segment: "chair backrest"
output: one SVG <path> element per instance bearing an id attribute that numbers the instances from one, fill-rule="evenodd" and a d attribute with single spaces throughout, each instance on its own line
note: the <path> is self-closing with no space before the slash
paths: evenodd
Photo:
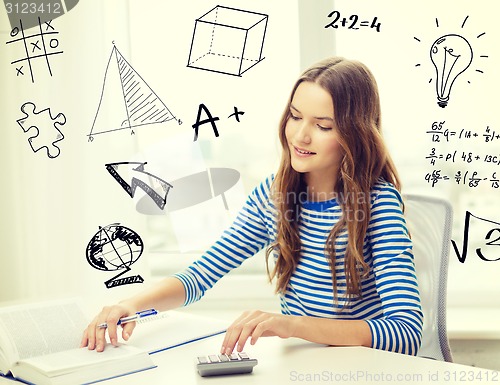
<path id="1" fill-rule="evenodd" d="M 452 362 L 452 357 L 447 336 L 446 321 L 446 304 L 449 250 L 451 239 L 452 217 L 452 208 L 449 202 L 443 199 L 421 195 L 407 194 L 403 196 L 405 207 L 405 217 L 412 240 L 416 271 L 424 316 L 424 321 L 421 347 L 417 356 Z"/>

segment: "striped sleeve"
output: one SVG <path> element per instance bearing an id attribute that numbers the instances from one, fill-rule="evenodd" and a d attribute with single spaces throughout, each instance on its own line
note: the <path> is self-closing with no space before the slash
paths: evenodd
<path id="1" fill-rule="evenodd" d="M 423 319 L 412 251 L 412 243 L 407 230 L 402 210 L 402 200 L 400 194 L 394 187 L 386 185 L 378 193 L 372 204 L 372 213 L 367 235 L 372 252 L 372 260 L 377 289 L 382 303 L 383 317 L 367 320 L 372 333 L 372 347 L 412 355 L 416 355 L 420 346 L 422 334 Z"/>
<path id="2" fill-rule="evenodd" d="M 272 220 L 269 213 L 265 208 L 269 201 L 269 194 L 271 181 L 268 179 L 253 190 L 234 222 L 210 248 L 196 261 L 183 271 L 173 275 L 183 283 L 186 293 L 185 306 L 202 298 L 206 291 L 212 287 L 220 279 L 231 270 L 239 266 L 248 258 L 254 255 L 270 243 L 267 223 Z"/>

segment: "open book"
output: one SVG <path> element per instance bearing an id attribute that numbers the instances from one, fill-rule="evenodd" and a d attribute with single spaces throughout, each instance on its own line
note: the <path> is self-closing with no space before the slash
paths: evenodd
<path id="1" fill-rule="evenodd" d="M 84 330 L 88 323 L 86 316 L 76 300 L 64 300 L 6 307 L 0 308 L 0 375 L 11 377 L 31 384 L 62 384 L 66 385 L 90 383 L 153 368 L 155 365 L 149 353 L 154 353 L 209 336 L 221 333 L 225 330 L 225 322 L 178 311 L 167 312 L 161 319 L 137 325 L 132 335 L 129 343 L 122 343 L 117 347 L 108 344 L 102 353 L 78 347 Z"/>
<path id="2" fill-rule="evenodd" d="M 74 301 L 55 301 L 41 303 L 0 308 L 0 373 L 33 384 L 80 384 L 93 382 L 155 367 L 151 358 L 144 350 L 123 344 L 115 348 L 109 344 L 102 354 L 79 347 L 82 334 L 88 322 L 79 304 Z"/>

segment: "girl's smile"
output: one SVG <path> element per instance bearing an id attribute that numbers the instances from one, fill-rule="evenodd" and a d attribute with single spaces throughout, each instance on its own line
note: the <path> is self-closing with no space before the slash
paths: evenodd
<path id="1" fill-rule="evenodd" d="M 297 156 L 302 157 L 308 157 L 316 154 L 313 152 L 308 151 L 304 149 L 293 146 L 294 149 Z"/>

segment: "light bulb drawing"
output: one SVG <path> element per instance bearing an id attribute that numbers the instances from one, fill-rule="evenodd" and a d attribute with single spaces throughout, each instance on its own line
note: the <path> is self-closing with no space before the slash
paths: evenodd
<path id="1" fill-rule="evenodd" d="M 464 72 L 468 69 L 472 62 L 473 56 L 472 48 L 468 41 L 462 36 L 455 34 L 449 34 L 440 37 L 433 42 L 430 51 L 430 58 L 436 70 L 436 90 L 438 105 L 443 108 L 447 106 L 449 100 L 452 87 L 456 79 Z"/>
<path id="2" fill-rule="evenodd" d="M 484 74 L 483 69 L 477 68 L 490 56 L 483 54 L 475 54 L 475 52 L 480 51 L 484 48 L 485 44 L 483 43 L 486 32 L 477 34 L 465 33 L 466 26 L 469 21 L 469 15 L 463 21 L 460 28 L 464 33 L 458 33 L 451 31 L 444 33 L 440 33 L 438 38 L 431 37 L 427 42 L 420 38 L 415 36 L 413 40 L 424 45 L 419 54 L 424 54 L 427 59 L 425 68 L 429 68 L 435 75 L 430 78 L 428 82 L 434 86 L 435 90 L 434 94 L 437 99 L 437 105 L 443 109 L 450 104 L 450 93 L 454 85 L 453 100 L 455 100 L 458 87 L 454 84 L 459 83 L 463 80 L 471 84 L 470 76 L 474 73 Z M 435 27 L 439 29 L 443 27 L 437 18 L 435 20 Z M 424 63 L 416 63 L 415 68 L 424 68 Z M 471 67 L 476 67 L 473 72 Z"/>

